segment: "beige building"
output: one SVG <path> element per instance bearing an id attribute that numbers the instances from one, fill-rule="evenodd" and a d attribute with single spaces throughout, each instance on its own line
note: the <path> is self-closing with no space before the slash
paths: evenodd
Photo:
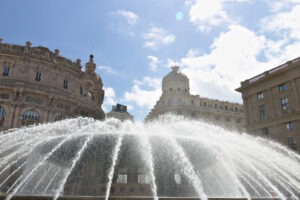
<path id="1" fill-rule="evenodd" d="M 201 119 L 220 126 L 227 128 L 236 130 L 243 131 L 244 119 L 244 114 L 243 105 L 236 103 L 234 103 L 212 99 L 204 98 L 197 95 L 191 95 L 190 93 L 189 80 L 187 76 L 177 70 L 180 68 L 175 66 L 170 73 L 163 78 L 162 85 L 162 95 L 148 115 L 145 120 L 146 121 L 152 120 L 158 117 L 158 116 L 170 113 L 177 115 L 181 115 L 187 117 L 195 119 Z"/>
<path id="2" fill-rule="evenodd" d="M 112 110 L 106 114 L 106 118 L 114 118 L 118 119 L 122 121 L 126 120 L 130 120 L 133 121 L 134 119 L 134 118 L 129 112 L 128 114 L 127 107 L 127 106 L 119 104 L 115 104 L 117 105 L 112 106 Z"/>
<path id="3" fill-rule="evenodd" d="M 71 117 L 80 116 L 88 116 L 103 120 L 105 116 L 101 106 L 103 102 L 104 94 L 103 85 L 100 76 L 95 73 L 96 66 L 93 62 L 93 55 L 85 66 L 86 70 L 83 73 L 79 58 L 76 62 L 72 61 L 59 55 L 59 50 L 55 49 L 54 53 L 47 48 L 42 46 L 32 47 L 30 42 L 26 42 L 26 46 L 15 45 L 11 44 L 3 44 L 0 37 L 0 129 L 7 129 L 35 123 L 51 122 Z"/>
<path id="4" fill-rule="evenodd" d="M 265 72 L 253 78 L 241 82 L 241 87 L 236 90 L 242 93 L 243 100 L 246 112 L 246 116 L 247 120 L 246 127 L 249 133 L 270 138 L 275 140 L 297 151 L 297 147 L 300 143 L 300 66 L 300 58 L 297 58 L 268 71 Z"/>

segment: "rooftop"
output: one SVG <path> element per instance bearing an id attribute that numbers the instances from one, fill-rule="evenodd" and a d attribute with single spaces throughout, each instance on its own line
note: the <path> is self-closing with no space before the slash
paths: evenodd
<path id="1" fill-rule="evenodd" d="M 71 60 L 66 58 L 59 55 L 59 50 L 55 48 L 54 52 L 53 52 L 46 47 L 41 46 L 33 47 L 32 48 L 32 43 L 28 40 L 25 44 L 25 46 L 13 44 L 6 43 L 2 43 L 2 38 L 0 38 L 0 54 L 7 54 L 32 58 L 41 60 L 55 64 L 63 66 L 73 71 L 77 72 L 81 72 L 82 67 L 81 64 L 81 60 L 77 59 L 75 63 Z"/>
<path id="2" fill-rule="evenodd" d="M 242 88 L 245 88 L 254 85 L 258 82 L 262 80 L 264 80 L 274 75 L 279 74 L 285 70 L 286 69 L 290 67 L 295 66 L 295 64 L 300 64 L 300 57 L 297 58 L 292 60 L 291 60 L 285 63 L 267 71 L 256 76 L 241 82 L 241 87 L 240 87 L 235 90 L 240 92 Z"/>

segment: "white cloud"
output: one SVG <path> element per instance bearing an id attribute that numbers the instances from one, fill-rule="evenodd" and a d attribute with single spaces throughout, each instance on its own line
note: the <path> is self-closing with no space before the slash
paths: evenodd
<path id="1" fill-rule="evenodd" d="M 250 1 L 248 0 L 211 0 L 207 1 L 201 0 L 188 0 L 186 4 L 190 7 L 189 13 L 190 19 L 190 21 L 194 24 L 198 26 L 201 31 L 210 31 L 211 27 L 216 26 L 222 23 L 231 21 L 228 16 L 224 8 L 224 3 L 227 2 L 231 1 L 235 2 L 239 2 Z"/>
<path id="2" fill-rule="evenodd" d="M 283 9 L 286 9 L 291 7 L 292 6 L 297 5 L 295 4 L 300 3 L 300 0 L 266 0 L 266 1 L 269 5 L 271 7 L 271 11 L 273 12 L 277 12 Z"/>
<path id="3" fill-rule="evenodd" d="M 151 70 L 154 71 L 157 69 L 157 66 L 159 62 L 159 59 L 157 57 L 148 55 L 147 58 L 151 60 L 150 61 L 149 65 Z"/>
<path id="4" fill-rule="evenodd" d="M 233 25 L 229 27 L 229 31 L 221 33 L 214 41 L 210 47 L 210 52 L 200 54 L 200 51 L 191 50 L 188 52 L 186 57 L 181 59 L 181 63 L 183 67 L 182 72 L 186 74 L 190 79 L 190 84 L 191 92 L 205 97 L 221 99 L 225 100 L 242 102 L 240 94 L 234 90 L 240 86 L 240 82 L 255 76 L 290 60 L 299 56 L 300 48 L 300 41 L 292 43 L 291 44 L 287 36 L 277 41 L 275 41 L 268 39 L 263 35 L 258 35 L 254 32 L 240 25 Z"/>
<path id="5" fill-rule="evenodd" d="M 181 62 L 183 67 L 183 71 L 190 79 L 191 89 L 192 93 L 208 97 L 229 100 L 241 101 L 240 96 L 234 89 L 239 87 L 240 81 L 244 80 L 256 75 L 270 67 L 271 62 L 265 63 L 259 62 L 256 57 L 263 52 L 267 48 L 265 36 L 259 36 L 245 27 L 235 25 L 228 27 L 231 29 L 228 32 L 222 33 L 214 41 L 210 48 L 211 50 L 209 54 L 196 55 L 190 51 L 189 52 L 187 57 L 182 59 Z"/>
<path id="6" fill-rule="evenodd" d="M 187 57 L 194 57 L 198 56 L 201 52 L 201 50 L 199 49 L 190 49 L 187 54 Z"/>
<path id="7" fill-rule="evenodd" d="M 141 81 L 139 80 L 134 80 L 133 82 L 134 84 L 129 92 L 125 92 L 124 96 L 124 100 L 127 102 L 133 103 L 137 105 L 137 106 L 141 108 L 145 108 L 149 109 L 153 107 L 155 103 L 158 99 L 161 93 L 161 80 L 156 78 L 146 77 L 144 77 Z"/>
<path id="8" fill-rule="evenodd" d="M 268 1 L 272 8 L 274 13 L 272 15 L 268 16 L 261 20 L 261 33 L 269 33 L 274 34 L 280 38 L 275 41 L 270 40 L 266 43 L 268 47 L 265 54 L 268 59 L 276 57 L 277 60 L 283 62 L 299 57 L 300 47 L 300 0 L 283 0 L 279 1 L 272 2 Z"/>
<path id="9" fill-rule="evenodd" d="M 102 66 L 97 66 L 97 68 L 101 70 L 106 72 L 106 73 L 114 75 L 118 75 L 118 73 L 110 67 L 108 66 L 100 65 Z"/>
<path id="10" fill-rule="evenodd" d="M 134 109 L 134 108 L 135 107 L 130 104 L 127 105 L 127 110 L 130 111 Z"/>
<path id="11" fill-rule="evenodd" d="M 154 27 L 150 29 L 148 33 L 144 34 L 143 37 L 145 41 L 144 46 L 149 48 L 156 49 L 160 46 L 163 45 L 167 45 L 172 43 L 175 42 L 175 35 L 171 34 L 170 34 L 165 30 L 160 28 Z"/>
<path id="12" fill-rule="evenodd" d="M 165 66 L 169 67 L 176 66 L 181 66 L 181 63 L 173 60 L 169 58 L 167 60 L 167 65 Z"/>
<path id="13" fill-rule="evenodd" d="M 300 40 L 300 5 L 298 5 L 293 7 L 290 11 L 277 13 L 275 16 L 269 16 L 262 20 L 262 26 L 265 31 L 268 31 L 277 32 L 277 34 L 284 35 L 288 34 L 289 37 L 295 39 Z"/>
<path id="14" fill-rule="evenodd" d="M 139 18 L 140 17 L 136 14 L 130 11 L 123 10 L 119 10 L 116 12 L 119 16 L 120 15 L 126 18 L 126 19 L 128 23 L 128 24 L 132 25 L 136 24 Z"/>
<path id="15" fill-rule="evenodd" d="M 105 94 L 103 106 L 103 110 L 106 112 L 110 111 L 110 107 L 111 109 L 112 105 L 115 105 L 116 103 L 116 97 L 114 89 L 110 87 L 104 87 Z"/>
<path id="16" fill-rule="evenodd" d="M 161 84 L 161 80 L 157 78 L 152 78 L 148 76 L 144 77 L 143 77 L 142 81 L 136 80 L 133 81 L 134 84 L 141 86 L 147 86 L 151 88 L 160 88 Z"/>

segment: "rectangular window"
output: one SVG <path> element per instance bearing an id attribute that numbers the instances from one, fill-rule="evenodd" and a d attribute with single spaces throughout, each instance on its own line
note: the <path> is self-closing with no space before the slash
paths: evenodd
<path id="1" fill-rule="evenodd" d="M 4 67 L 3 76 L 8 76 L 9 74 L 9 67 Z"/>
<path id="2" fill-rule="evenodd" d="M 289 109 L 288 98 L 286 97 L 281 99 L 282 110 L 284 111 Z"/>
<path id="3" fill-rule="evenodd" d="M 4 94 L 6 93 L 0 95 L 1 99 L 9 99 L 9 94 Z"/>
<path id="4" fill-rule="evenodd" d="M 228 110 L 228 106 L 226 104 L 225 106 L 225 110 Z"/>
<path id="5" fill-rule="evenodd" d="M 263 92 L 259 92 L 258 94 L 257 92 L 257 99 L 260 100 L 264 98 Z"/>
<path id="6" fill-rule="evenodd" d="M 60 103 L 57 103 L 56 107 L 60 109 L 67 110 L 65 111 L 70 111 L 71 109 L 72 108 L 68 105 L 65 105 Z"/>
<path id="7" fill-rule="evenodd" d="M 150 181 L 149 177 L 145 174 L 138 174 L 138 183 L 141 184 L 149 184 L 150 182 Z"/>
<path id="8" fill-rule="evenodd" d="M 265 115 L 265 110 L 264 105 L 260 105 L 259 108 L 259 113 L 260 117 L 264 117 Z"/>
<path id="9" fill-rule="evenodd" d="M 127 183 L 127 174 L 118 174 L 118 177 L 116 182 L 118 183 L 125 184 Z"/>
<path id="10" fill-rule="evenodd" d="M 238 108 L 236 106 L 235 108 L 235 112 L 238 112 Z"/>
<path id="11" fill-rule="evenodd" d="M 286 85 L 285 84 L 281 84 L 280 86 L 279 84 L 279 91 L 282 92 L 286 91 Z"/>
<path id="12" fill-rule="evenodd" d="M 204 101 L 203 106 L 206 107 L 207 105 L 206 101 L 205 103 Z"/>
<path id="13" fill-rule="evenodd" d="M 42 104 L 43 104 L 43 100 L 38 98 L 31 97 L 27 96 L 26 98 L 25 96 L 25 101 L 29 103 Z"/>
<path id="14" fill-rule="evenodd" d="M 41 79 L 41 72 L 37 72 L 36 75 L 35 79 L 36 81 L 40 81 Z"/>
<path id="15" fill-rule="evenodd" d="M 269 134 L 268 129 L 269 128 L 263 128 L 262 131 L 262 135 L 268 135 Z"/>
<path id="16" fill-rule="evenodd" d="M 289 137 L 288 140 L 288 144 L 291 149 L 296 151 L 297 150 L 296 139 L 293 137 Z"/>
<path id="17" fill-rule="evenodd" d="M 293 122 L 290 122 L 286 123 L 286 130 L 289 131 L 293 130 Z"/>
<path id="18" fill-rule="evenodd" d="M 178 104 L 181 105 L 182 103 L 182 99 L 180 97 L 178 100 Z"/>
<path id="19" fill-rule="evenodd" d="M 296 139 L 293 137 L 289 137 L 288 140 L 288 144 L 291 145 L 296 145 Z"/>
<path id="20" fill-rule="evenodd" d="M 68 88 L 68 81 L 66 80 L 64 80 L 63 88 L 64 86 L 64 88 Z"/>
<path id="21" fill-rule="evenodd" d="M 216 103 L 214 106 L 217 110 L 218 106 Z"/>

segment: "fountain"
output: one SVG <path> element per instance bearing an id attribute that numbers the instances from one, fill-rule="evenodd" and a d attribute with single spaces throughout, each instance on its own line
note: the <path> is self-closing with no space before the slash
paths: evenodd
<path id="1" fill-rule="evenodd" d="M 300 155 L 270 140 L 241 133 L 232 132 L 200 121 L 193 121 L 172 116 L 163 116 L 159 120 L 147 123 L 134 123 L 130 121 L 121 122 L 115 119 L 100 121 L 89 118 L 68 119 L 57 122 L 11 130 L 0 136 L 0 195 L 0 199 L 76 199 L 97 197 L 101 199 L 131 199 L 135 198 L 152 199 L 189 198 L 193 199 L 222 198 L 238 198 L 242 199 L 275 198 L 285 199 L 290 196 L 296 198 L 300 196 Z"/>

